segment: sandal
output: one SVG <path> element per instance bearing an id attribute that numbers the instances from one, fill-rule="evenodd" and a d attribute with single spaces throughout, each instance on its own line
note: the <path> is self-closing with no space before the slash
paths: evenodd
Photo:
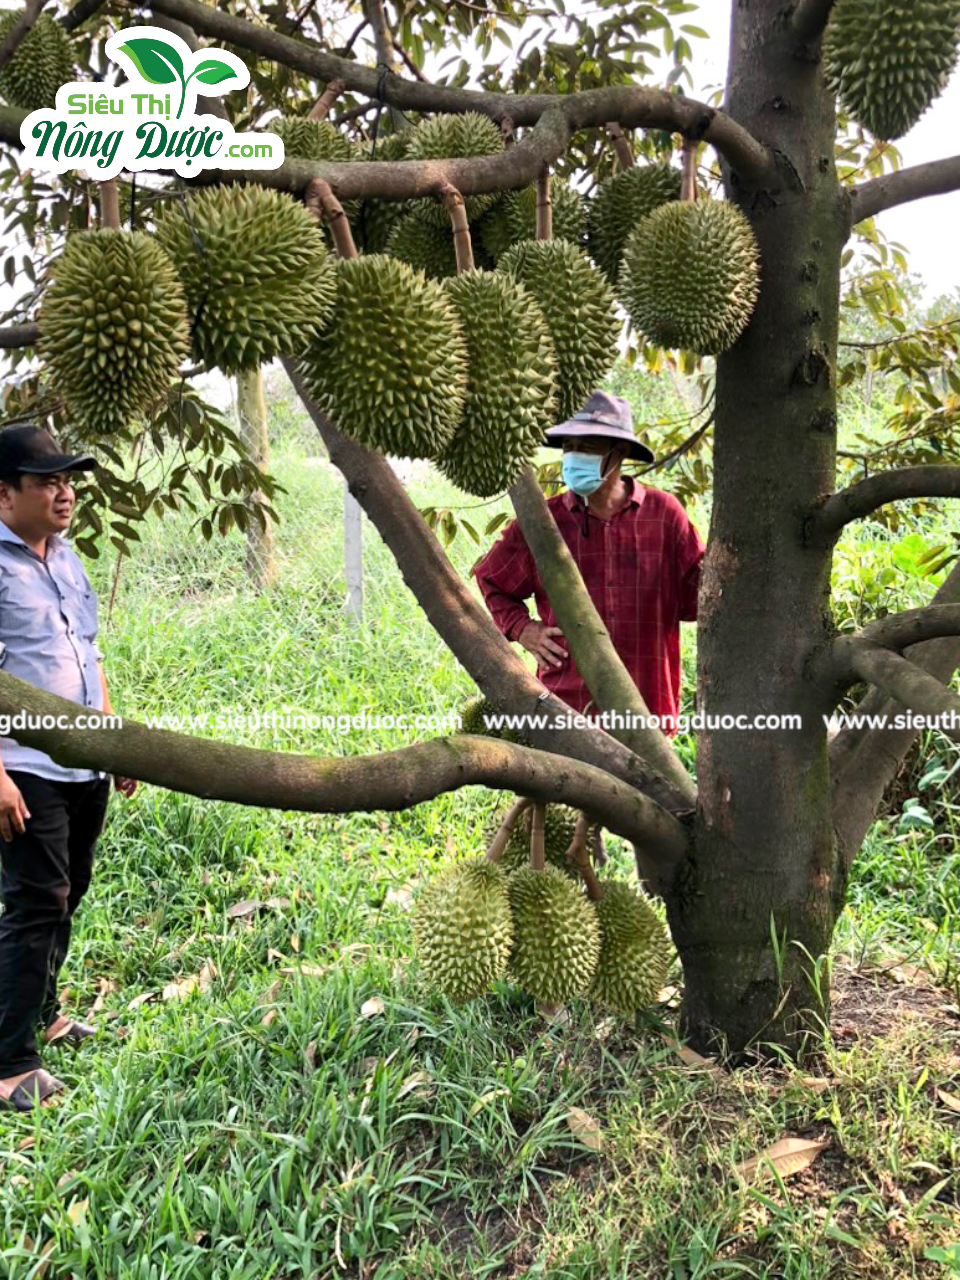
<path id="1" fill-rule="evenodd" d="M 63 1091 L 65 1087 L 63 1083 L 42 1069 L 38 1069 L 23 1079 L 16 1087 L 8 1098 L 0 1098 L 0 1109 L 13 1110 L 20 1113 L 31 1112 L 36 1106 L 41 1105 L 50 1097 Z"/>
<path id="2" fill-rule="evenodd" d="M 64 1026 L 56 1035 L 49 1039 L 45 1038 L 45 1043 L 50 1045 L 64 1042 L 77 1049 L 85 1040 L 97 1035 L 97 1028 L 89 1024 L 73 1021 Z"/>

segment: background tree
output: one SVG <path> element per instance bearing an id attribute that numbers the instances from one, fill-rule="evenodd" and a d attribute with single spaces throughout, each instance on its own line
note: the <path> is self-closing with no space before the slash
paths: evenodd
<path id="1" fill-rule="evenodd" d="M 400 9 L 368 3 L 333 14 L 278 4 L 213 8 L 199 0 L 153 0 L 152 15 L 237 51 L 252 67 L 250 91 L 227 107 L 237 128 L 260 123 L 275 109 L 302 115 L 331 84 L 342 85 L 334 121 L 362 138 L 386 103 L 395 117 L 482 112 L 514 142 L 492 157 L 424 161 L 289 160 L 276 172 L 204 174 L 202 182 L 256 181 L 324 206 L 335 232 L 339 206 L 437 197 L 451 188 L 463 197 L 528 187 L 552 169 L 589 187 L 629 160 L 630 146 L 643 162 L 699 146 L 711 181 L 748 217 L 760 249 L 762 288 L 750 325 L 738 343 L 703 370 L 706 418 L 671 451 L 692 463 L 689 487 L 712 485 L 712 519 L 700 601 L 697 700 L 713 716 L 801 716 L 800 730 L 705 729 L 697 735 L 696 785 L 659 731 L 537 728 L 530 748 L 477 737 L 456 737 L 370 758 L 317 760 L 258 752 L 127 726 L 109 733 L 34 730 L 21 736 L 65 763 L 90 764 L 197 794 L 254 804 L 328 811 L 408 807 L 440 792 L 479 782 L 574 805 L 640 846 L 640 869 L 662 894 L 684 971 L 683 1025 L 696 1047 L 740 1053 L 768 1042 L 796 1052 L 826 1012 L 827 984 L 813 980 L 842 906 L 850 867 L 889 780 L 916 733 L 849 729 L 830 741 L 824 719 L 852 688 L 866 684 L 863 710 L 944 711 L 960 707 L 946 683 L 960 660 L 960 569 L 954 569 L 928 606 L 841 633 L 830 610 L 832 552 L 844 527 L 896 502 L 960 496 L 960 466 L 948 465 L 957 443 L 956 322 L 906 327 L 862 357 L 904 374 L 905 394 L 881 448 L 837 459 L 837 383 L 863 370 L 838 363 L 842 268 L 854 237 L 873 247 L 878 291 L 860 295 L 879 316 L 904 308 L 898 251 L 887 247 L 872 220 L 894 205 L 960 187 L 960 156 L 903 171 L 895 150 L 836 113 L 821 53 L 830 0 L 731 5 L 731 54 L 723 110 L 680 93 L 698 33 L 680 0 L 567 15 L 561 0 L 536 8 L 439 1 Z M 430 621 L 497 711 L 562 713 L 492 625 L 382 457 L 347 437 L 312 401 L 292 360 L 286 365 L 331 455 L 388 546 Z M 608 644 L 596 643 L 597 619 L 563 552 L 529 469 L 510 492 L 575 659 L 599 708 L 644 709 Z M 37 338 L 31 319 L 42 289 L 43 244 L 89 223 L 89 187 L 82 179 L 42 183 L 9 157 L 7 182 L 18 184 L 19 222 L 32 246 L 19 269 L 29 281 L 3 342 L 18 351 Z M 208 497 L 216 480 L 240 496 L 221 507 L 220 526 L 248 517 L 245 496 L 261 482 L 243 458 L 225 465 L 211 449 L 212 416 L 180 386 L 146 428 L 159 454 L 174 440 L 195 446 Z M 81 3 L 61 18 L 81 65 L 100 70 L 111 20 L 131 24 L 134 13 Z M 3 676 L 1 708 L 64 709 L 59 701 Z M 94 532 L 99 504 L 120 510 L 123 458 L 111 441 L 113 472 L 87 509 Z M 665 90 L 641 85 L 656 38 L 674 59 Z M 176 499 L 174 475 L 150 488 L 138 479 L 136 510 Z M 147 196 L 124 189 L 142 219 L 174 193 L 160 182 Z M 7 404 L 12 413 L 56 389 L 26 378 Z M 459 46 L 434 84 L 422 72 L 426 57 L 451 43 Z M 0 134 L 16 149 L 22 110 L 0 110 Z M 655 366 L 674 357 L 639 348 L 632 357 Z M 372 46 L 377 67 L 357 56 Z"/>

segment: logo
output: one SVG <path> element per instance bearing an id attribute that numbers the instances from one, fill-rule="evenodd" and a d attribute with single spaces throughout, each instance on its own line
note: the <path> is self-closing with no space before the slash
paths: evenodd
<path id="1" fill-rule="evenodd" d="M 197 96 L 214 97 L 248 86 L 249 72 L 238 56 L 224 50 L 206 48 L 193 53 L 181 38 L 154 26 L 141 26 L 119 32 L 106 41 L 106 54 L 127 73 L 128 81 L 118 87 L 88 82 L 71 82 L 58 89 L 55 108 L 32 111 L 21 124 L 21 139 L 26 157 L 36 168 L 60 173 L 83 167 L 99 180 L 107 180 L 122 171 L 172 170 L 185 179 L 205 169 L 276 169 L 284 162 L 283 140 L 267 132 L 235 133 L 229 122 L 211 114 L 197 114 Z"/>

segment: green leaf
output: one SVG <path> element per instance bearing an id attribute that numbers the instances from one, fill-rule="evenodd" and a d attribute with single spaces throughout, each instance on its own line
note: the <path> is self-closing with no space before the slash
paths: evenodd
<path id="1" fill-rule="evenodd" d="M 142 37 L 131 40 L 120 46 L 119 50 L 127 55 L 137 68 L 143 79 L 154 84 L 168 84 L 183 80 L 183 64 L 180 55 L 172 45 L 152 37 Z"/>
<path id="2" fill-rule="evenodd" d="M 209 85 L 215 85 L 236 77 L 235 71 L 227 64 L 214 59 L 208 59 L 200 64 L 192 74 L 191 78 L 196 78 L 199 82 Z"/>

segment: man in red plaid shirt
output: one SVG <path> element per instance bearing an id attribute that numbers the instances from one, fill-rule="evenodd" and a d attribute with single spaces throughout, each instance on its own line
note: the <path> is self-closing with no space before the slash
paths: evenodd
<path id="1" fill-rule="evenodd" d="M 633 435 L 631 408 L 627 400 L 598 391 L 592 394 L 582 412 L 546 432 L 548 443 L 563 449 L 562 470 L 568 490 L 548 500 L 549 508 L 579 568 L 585 584 L 619 654 L 651 711 L 670 734 L 676 731 L 680 686 L 679 621 L 695 621 L 703 543 L 677 498 L 621 474 L 621 464 L 628 458 L 652 462 L 655 455 Z M 502 634 L 537 656 L 539 677 L 549 690 L 580 712 L 586 711 L 591 696 L 567 651 L 524 537 L 515 519 L 474 570 L 486 604 Z M 532 620 L 525 601 L 533 595 L 540 620 Z"/>

